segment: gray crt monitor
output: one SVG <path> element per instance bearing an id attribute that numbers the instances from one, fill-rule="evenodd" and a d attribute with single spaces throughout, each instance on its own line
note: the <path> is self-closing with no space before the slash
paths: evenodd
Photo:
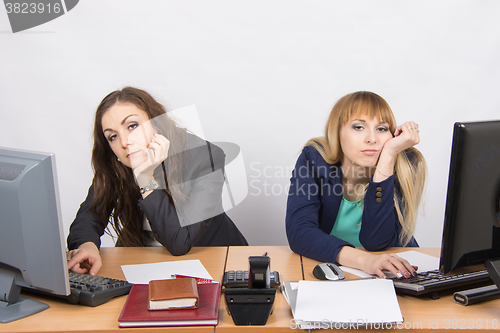
<path id="1" fill-rule="evenodd" d="M 481 122 L 455 123 L 454 127 L 448 184 L 440 263 L 440 272 L 445 274 L 461 267 L 482 264 L 488 259 L 500 258 L 500 121 L 485 121 Z"/>
<path id="2" fill-rule="evenodd" d="M 4 323 L 19 319 L 41 311 L 49 307 L 45 304 L 19 295 L 22 286 L 58 295 L 70 295 L 65 244 L 60 209 L 54 154 L 25 151 L 0 147 L 0 322 Z"/>

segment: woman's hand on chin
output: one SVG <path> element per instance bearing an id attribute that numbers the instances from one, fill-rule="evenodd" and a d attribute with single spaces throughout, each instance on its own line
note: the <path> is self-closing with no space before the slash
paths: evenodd
<path id="1" fill-rule="evenodd" d="M 168 156 L 170 146 L 170 142 L 167 138 L 160 134 L 155 134 L 149 145 L 143 152 L 146 156 L 146 158 L 143 158 L 141 162 L 137 165 L 132 164 L 133 171 L 136 178 L 138 184 L 141 188 L 150 182 L 153 178 L 154 171 Z"/>

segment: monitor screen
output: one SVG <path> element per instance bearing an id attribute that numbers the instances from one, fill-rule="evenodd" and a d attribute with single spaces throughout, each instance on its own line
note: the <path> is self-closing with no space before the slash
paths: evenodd
<path id="1" fill-rule="evenodd" d="M 22 318 L 45 309 L 47 305 L 19 295 L 22 286 L 59 295 L 70 295 L 65 244 L 59 204 L 59 199 L 54 155 L 45 153 L 32 152 L 5 148 L 0 148 L 0 309 L 0 322 L 7 322 Z"/>
<path id="2" fill-rule="evenodd" d="M 461 267 L 484 263 L 488 259 L 500 257 L 500 132 L 500 121 L 455 123 L 454 128 L 450 166 L 440 262 L 440 271 L 445 274 Z"/>

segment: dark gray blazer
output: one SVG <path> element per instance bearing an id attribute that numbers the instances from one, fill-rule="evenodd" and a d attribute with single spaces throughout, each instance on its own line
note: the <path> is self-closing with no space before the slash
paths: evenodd
<path id="1" fill-rule="evenodd" d="M 148 220 L 153 234 L 157 241 L 167 248 L 172 255 L 182 255 L 188 252 L 192 246 L 227 246 L 248 245 L 247 241 L 232 221 L 223 210 L 220 198 L 222 187 L 225 155 L 221 148 L 210 143 L 189 135 L 190 149 L 185 152 L 186 166 L 183 171 L 183 192 L 188 198 L 188 204 L 179 209 L 184 213 L 177 211 L 164 190 L 160 189 L 155 190 L 145 198 L 139 200 L 138 206 Z M 104 228 L 96 219 L 90 209 L 94 193 L 94 186 L 92 185 L 85 200 L 81 205 L 76 217 L 71 226 L 67 241 L 69 250 L 74 249 L 86 242 L 91 241 L 100 247 L 100 238 L 104 233 Z M 214 180 L 213 174 L 222 175 Z M 193 216 L 202 217 L 196 222 Z M 116 246 L 120 246 L 121 242 L 118 240 Z M 213 197 L 207 202 L 206 197 Z M 168 186 L 176 186 L 170 182 Z M 200 199 L 201 194 L 206 196 Z"/>

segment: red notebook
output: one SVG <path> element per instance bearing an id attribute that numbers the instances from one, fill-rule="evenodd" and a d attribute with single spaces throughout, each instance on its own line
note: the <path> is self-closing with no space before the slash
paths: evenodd
<path id="1" fill-rule="evenodd" d="M 119 327 L 141 327 L 164 326 L 185 326 L 208 325 L 218 325 L 218 314 L 221 291 L 221 283 L 210 283 L 208 284 L 198 284 L 199 301 L 199 305 L 197 309 L 177 310 L 156 310 L 152 311 L 148 310 L 149 299 L 148 298 L 149 286 L 146 284 L 134 284 L 131 289 L 118 320 L 119 322 Z"/>

